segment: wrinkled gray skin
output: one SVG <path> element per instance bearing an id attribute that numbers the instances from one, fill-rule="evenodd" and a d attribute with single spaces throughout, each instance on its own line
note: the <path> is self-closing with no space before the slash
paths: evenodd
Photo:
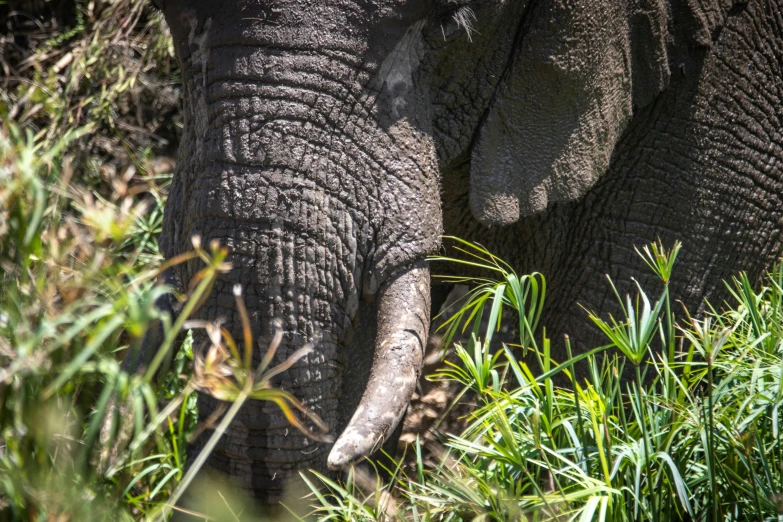
<path id="1" fill-rule="evenodd" d="M 225 318 L 228 329 L 241 339 L 231 288 L 241 282 L 259 345 L 254 356 L 259 360 L 271 335 L 270 320 L 282 317 L 285 335 L 278 357 L 282 359 L 310 340 L 317 348 L 278 381 L 329 423 L 336 445 L 313 442 L 291 428 L 275 406 L 254 402 L 245 405 L 208 462 L 268 502 L 277 499 L 293 469 L 339 469 L 377 449 L 401 418 L 418 374 L 429 325 L 429 271 L 420 261 L 439 249 L 442 232 L 479 241 L 524 271 L 541 270 L 549 279 L 547 331 L 558 345 L 563 333 L 588 344 L 598 340 L 577 303 L 599 310 L 614 310 L 604 273 L 654 285 L 632 248 L 660 237 L 667 246 L 677 238 L 685 244 L 672 286 L 676 297 L 697 311 L 702 297 L 721 298 L 721 279 L 742 268 L 757 276 L 780 253 L 782 199 L 783 11 L 775 1 L 649 0 L 165 0 L 161 6 L 172 31 L 183 74 L 186 121 L 179 162 L 167 207 L 162 244 L 167 257 L 188 250 L 192 234 L 230 246 L 234 269 L 219 281 L 200 315 L 208 319 Z M 195 261 L 171 274 L 183 288 L 200 267 Z M 200 397 L 200 414 L 206 418 L 217 406 L 215 399 Z"/>

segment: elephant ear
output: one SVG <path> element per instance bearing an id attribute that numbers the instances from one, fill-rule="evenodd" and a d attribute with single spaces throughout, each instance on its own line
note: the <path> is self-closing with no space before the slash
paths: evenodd
<path id="1" fill-rule="evenodd" d="M 648 104 L 669 82 L 667 47 L 670 14 L 665 0 L 552 0 L 532 6 L 522 28 L 515 53 L 479 131 L 472 150 L 470 181 L 470 202 L 473 215 L 484 224 L 511 224 L 523 216 L 543 211 L 552 202 L 574 200 L 581 197 L 607 168 L 615 145 L 632 116 L 634 108 Z"/>

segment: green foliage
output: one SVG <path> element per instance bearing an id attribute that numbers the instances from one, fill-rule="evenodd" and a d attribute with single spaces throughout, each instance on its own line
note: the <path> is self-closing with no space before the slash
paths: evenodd
<path id="1" fill-rule="evenodd" d="M 189 320 L 211 289 L 218 274 L 228 269 L 225 249 L 214 243 L 203 249 L 195 237 L 193 251 L 164 262 L 157 244 L 172 164 L 153 155 L 152 147 L 167 148 L 167 140 L 177 137 L 179 121 L 177 71 L 171 39 L 161 16 L 147 0 L 75 0 L 75 24 L 63 27 L 63 20 L 16 11 L 10 29 L 29 43 L 21 48 L 13 34 L 0 36 L 0 110 L 0 319 L 0 511 L 4 520 L 75 520 L 166 519 L 244 400 L 271 400 L 296 427 L 303 429 L 305 420 L 317 430 L 308 435 L 323 439 L 324 424 L 291 395 L 270 386 L 270 379 L 307 353 L 306 347 L 281 365 L 269 367 L 277 345 L 271 345 L 259 368 L 249 368 L 252 341 L 239 287 L 235 298 L 245 323 L 243 340 L 238 343 L 219 325 Z M 233 402 L 195 462 L 185 471 L 186 447 L 191 437 L 207 428 L 197 424 L 196 389 Z M 205 266 L 191 281 L 190 294 L 174 296 L 182 301 L 182 310 L 174 320 L 154 304 L 172 289 L 155 283 L 164 268 L 199 257 Z M 129 374 L 118 362 L 126 352 L 138 353 L 146 334 L 159 325 L 163 337 L 144 373 Z M 192 329 L 206 329 L 210 343 L 205 355 L 194 357 Z M 32 2 L 25 5 L 48 12 L 43 3 Z"/>
<path id="2" fill-rule="evenodd" d="M 137 345 L 152 322 L 162 318 L 153 304 L 165 289 L 152 284 L 148 267 L 136 264 L 134 254 L 150 246 L 123 242 L 136 235 L 136 219 L 147 205 L 130 200 L 111 202 L 88 197 L 88 193 L 69 186 L 71 160 L 61 157 L 68 144 L 85 131 L 68 133 L 51 147 L 9 125 L 0 130 L 0 318 L 0 428 L 5 444 L 0 461 L 1 495 L 15 519 L 25 519 L 33 513 L 86 513 L 85 494 L 108 510 L 112 508 L 105 490 L 124 486 L 125 476 L 141 470 L 135 462 L 138 452 L 132 453 L 104 486 L 95 481 L 94 464 L 100 441 L 99 432 L 112 395 L 130 401 L 139 416 L 134 434 L 141 447 L 142 419 L 149 411 L 157 414 L 157 398 L 151 383 L 137 381 L 121 371 L 111 353 Z M 156 468 L 148 468 L 147 479 L 157 492 L 167 485 L 166 471 L 177 467 L 178 454 L 170 448 L 185 441 L 176 431 L 151 442 L 164 457 L 153 459 Z M 69 201 L 79 200 L 82 212 L 73 214 L 67 211 Z M 120 250 L 131 256 L 126 262 L 114 262 Z M 101 215 L 102 228 L 90 219 L 90 215 Z M 127 495 L 140 494 L 129 486 Z"/>
<path id="3" fill-rule="evenodd" d="M 474 332 L 468 347 L 455 346 L 461 364 L 448 363 L 435 377 L 455 380 L 477 393 L 479 404 L 464 432 L 449 439 L 437 466 L 423 466 L 419 444 L 414 473 L 398 473 L 393 481 L 357 493 L 357 483 L 339 484 L 321 479 L 327 491 L 316 496 L 316 509 L 333 520 L 349 520 L 363 509 L 363 519 L 436 520 L 612 520 L 779 520 L 783 513 L 783 452 L 779 411 L 783 401 L 783 268 L 777 266 L 768 274 L 765 286 L 756 291 L 745 273 L 728 284 L 734 300 L 722 313 L 711 310 L 702 321 L 686 316 L 680 325 L 672 314 L 668 285 L 680 244 L 667 251 L 659 242 L 637 252 L 665 285 L 655 305 L 638 283 L 636 298 L 617 296 L 624 318 L 604 320 L 594 311 L 589 315 L 611 343 L 562 362 L 551 360 L 549 339 L 530 328 L 526 342 L 538 355 L 532 368 L 509 345 L 495 353 L 477 337 L 481 311 L 475 307 L 482 297 L 492 316 L 486 335 L 498 326 L 500 314 L 493 297 L 519 314 L 521 324 L 539 315 L 544 293 L 527 292 L 527 299 L 504 299 L 512 272 L 506 268 L 500 281 L 482 280 L 449 325 L 450 329 L 467 315 Z M 480 256 L 472 261 L 490 269 L 507 266 L 480 247 L 463 243 L 463 252 Z M 367 510 L 381 492 L 395 497 L 391 514 Z M 634 378 L 624 382 L 625 362 L 629 361 Z M 567 387 L 557 387 L 551 379 L 558 374 Z"/>
<path id="4" fill-rule="evenodd" d="M 157 249 L 156 229 L 149 226 L 148 216 L 161 213 L 164 199 L 160 186 L 140 172 L 150 192 L 146 198 L 133 195 L 102 197 L 71 182 L 71 160 L 63 153 L 84 131 L 73 131 L 47 148 L 46 141 L 9 125 L 0 129 L 0 431 L 0 511 L 11 520 L 65 519 L 82 520 L 166 519 L 243 402 L 250 399 L 271 401 L 279 406 L 294 426 L 304 430 L 303 418 L 321 431 L 307 434 L 322 438 L 327 427 L 287 392 L 270 387 L 270 378 L 289 368 L 311 348 L 305 347 L 279 366 L 270 367 L 281 333 L 270 347 L 258 368 L 250 368 L 252 339 L 240 287 L 235 288 L 236 304 L 245 325 L 242 343 L 237 343 L 220 325 L 189 320 L 212 287 L 218 274 L 231 268 L 225 261 L 228 251 L 214 243 L 204 250 L 196 237 L 193 250 L 164 263 Z M 185 448 L 196 427 L 195 390 L 234 402 L 189 470 L 185 472 Z M 174 290 L 156 283 L 157 276 L 164 268 L 199 257 L 205 267 L 193 277 L 190 294 L 179 296 L 183 308 L 174 320 L 154 304 L 160 297 Z M 145 334 L 159 323 L 163 339 L 143 373 L 129 374 L 117 361 L 123 353 L 140 351 Z M 189 329 L 206 328 L 211 345 L 205 355 L 194 357 Z"/>
<path id="5" fill-rule="evenodd" d="M 63 28 L 59 20 L 42 18 L 26 26 L 18 23 L 35 19 L 36 13 L 15 12 L 9 36 L 0 36 L 0 64 L 4 72 L 0 84 L 0 196 L 0 430 L 4 443 L 0 452 L 0 504 L 6 517 L 19 520 L 62 515 L 82 520 L 119 518 L 118 500 L 143 514 L 154 502 L 163 502 L 183 474 L 186 441 L 196 421 L 195 396 L 180 374 L 167 374 L 165 386 L 121 372 L 117 358 L 128 349 L 138 349 L 145 332 L 157 321 L 167 321 L 153 305 L 159 296 L 170 290 L 153 284 L 162 261 L 157 242 L 169 174 L 154 174 L 148 147 L 164 143 L 153 134 L 177 107 L 171 89 L 160 88 L 170 83 L 174 56 L 162 19 L 141 0 L 109 0 L 93 2 L 75 1 L 75 25 Z M 175 357 L 174 366 L 185 378 L 190 371 L 192 355 L 187 342 Z M 158 409 L 161 403 L 177 422 L 171 422 Z M 27 45 L 21 48 L 13 34 L 24 34 Z M 175 343 L 173 336 L 161 350 L 171 352 Z"/>
<path id="6" fill-rule="evenodd" d="M 430 258 L 434 261 L 447 261 L 497 274 L 501 277 L 500 282 L 490 278 L 479 279 L 455 276 L 440 276 L 444 282 L 457 284 L 470 283 L 474 286 L 464 299 L 464 303 L 458 311 L 443 324 L 447 329 L 443 345 L 449 346 L 455 335 L 461 328 L 462 334 L 471 323 L 473 336 L 478 336 L 486 303 L 491 299 L 492 305 L 487 329 L 484 338 L 486 343 L 491 343 L 493 332 L 500 329 L 504 305 L 518 312 L 518 324 L 520 335 L 520 345 L 526 349 L 534 342 L 533 333 L 537 327 L 541 315 L 546 293 L 546 283 L 542 274 L 536 273 L 519 277 L 509 265 L 480 246 L 454 237 L 445 237 L 458 243 L 456 250 L 466 255 L 468 259 L 459 259 L 439 256 Z"/>

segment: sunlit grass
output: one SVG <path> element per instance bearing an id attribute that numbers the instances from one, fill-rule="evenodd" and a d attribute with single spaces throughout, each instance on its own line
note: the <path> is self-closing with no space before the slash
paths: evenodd
<path id="1" fill-rule="evenodd" d="M 398 474 L 393 482 L 375 487 L 396 497 L 393 516 L 400 520 L 599 520 L 603 521 L 728 520 L 778 520 L 783 514 L 783 450 L 780 443 L 780 408 L 783 403 L 783 270 L 779 265 L 769 273 L 761 290 L 756 290 L 745 273 L 728 283 L 733 299 L 722 313 L 712 310 L 702 319 L 673 316 L 668 287 L 680 245 L 667 250 L 659 242 L 637 250 L 642 260 L 664 283 L 662 294 L 653 300 L 637 283 L 635 297 L 616 295 L 623 313 L 619 320 L 598 311 L 586 312 L 610 343 L 564 361 L 552 360 L 549 340 L 534 328 L 544 300 L 543 276 L 517 277 L 509 266 L 479 246 L 460 242 L 462 253 L 471 255 L 469 263 L 500 275 L 499 280 L 481 279 L 447 326 L 473 332 L 467 347 L 454 346 L 460 363 L 448 363 L 433 378 L 453 380 L 474 391 L 480 403 L 463 433 L 449 437 L 438 467 L 424 467 L 418 443 L 414 448 L 418 455 L 414 476 Z M 317 497 L 317 510 L 329 509 L 330 520 L 349 520 L 372 496 L 349 494 L 356 486 L 324 481 L 328 493 Z M 493 353 L 486 340 L 497 327 L 502 313 L 498 302 L 520 318 L 520 331 L 528 334 L 520 344 L 537 353 L 531 366 L 516 347 L 506 346 Z M 478 328 L 485 305 L 492 317 L 484 333 Z M 579 381 L 573 372 L 574 364 L 586 365 L 588 378 Z M 553 376 L 563 374 L 567 387 L 554 386 Z M 630 382 L 622 379 L 628 364 L 633 373 Z M 522 299 L 509 299 L 508 294 L 527 296 Z M 521 292 L 525 280 L 532 288 Z M 533 291 L 532 279 L 541 291 Z"/>
<path id="2" fill-rule="evenodd" d="M 156 232 L 139 236 L 140 221 L 152 205 L 161 212 L 164 197 L 141 199 L 127 195 L 101 198 L 70 182 L 68 145 L 81 131 L 66 135 L 50 149 L 43 140 L 9 125 L 0 128 L 0 407 L 0 510 L 12 520 L 67 519 L 77 520 L 166 519 L 243 403 L 249 399 L 275 402 L 293 426 L 323 441 L 328 428 L 290 393 L 271 386 L 270 380 L 309 352 L 307 345 L 281 364 L 271 366 L 281 335 L 279 331 L 257 367 L 251 367 L 253 340 L 240 286 L 235 288 L 235 303 L 243 323 L 243 338 L 237 343 L 221 325 L 191 319 L 220 275 L 230 269 L 225 248 L 215 242 L 204 248 L 196 237 L 191 251 L 164 262 L 157 252 Z M 189 469 L 185 469 L 186 446 L 196 428 L 195 391 L 205 392 L 232 404 Z M 203 264 L 184 295 L 156 281 L 165 268 L 197 258 Z M 160 328 L 160 343 L 151 347 L 153 355 L 139 371 L 130 374 L 119 362 L 121 354 L 139 352 L 147 332 Z M 210 345 L 204 354 L 194 357 L 190 330 L 206 329 Z M 155 303 L 167 293 L 182 301 L 181 311 L 173 318 Z M 151 181 L 150 190 L 163 192 Z"/>

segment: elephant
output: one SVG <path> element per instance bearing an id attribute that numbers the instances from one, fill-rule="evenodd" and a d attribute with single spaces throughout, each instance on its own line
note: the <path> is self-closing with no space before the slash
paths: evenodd
<path id="1" fill-rule="evenodd" d="M 241 323 L 231 289 L 241 284 L 261 360 L 278 318 L 283 328 L 280 361 L 310 341 L 316 348 L 275 381 L 328 423 L 335 443 L 317 442 L 291 428 L 275 406 L 253 401 L 243 406 L 207 462 L 267 504 L 278 500 L 297 469 L 341 470 L 361 460 L 392 438 L 415 387 L 430 326 L 433 289 L 427 257 L 441 250 L 444 233 L 477 241 L 524 272 L 539 271 L 549 279 L 543 324 L 554 341 L 553 357 L 565 357 L 558 340 L 567 333 L 587 346 L 599 339 L 580 306 L 609 311 L 615 298 L 602 274 L 632 276 L 646 286 L 655 284 L 633 249 L 658 237 L 666 244 L 680 239 L 684 246 L 670 286 L 674 297 L 696 312 L 705 298 L 719 301 L 725 295 L 721 280 L 742 269 L 757 278 L 780 254 L 783 223 L 783 6 L 766 0 L 157 0 L 171 32 L 182 73 L 185 122 L 176 170 L 165 212 L 160 248 L 169 259 L 189 249 L 192 235 L 228 246 L 233 269 L 220 278 L 198 314 L 205 320 L 223 319 L 225 328 L 241 339 Z M 170 279 L 183 289 L 200 268 L 195 261 L 172 268 Z M 199 396 L 200 417 L 206 418 L 220 406 L 216 398 Z"/>

